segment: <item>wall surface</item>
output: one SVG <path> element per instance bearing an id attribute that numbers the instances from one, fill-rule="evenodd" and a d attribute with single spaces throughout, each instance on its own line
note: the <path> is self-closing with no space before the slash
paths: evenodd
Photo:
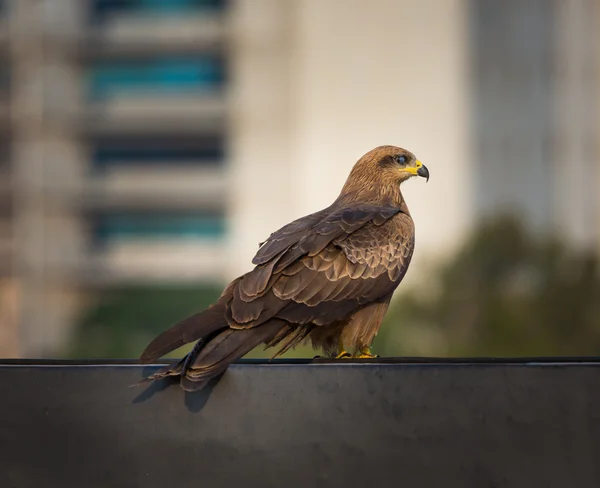
<path id="1" fill-rule="evenodd" d="M 197 394 L 185 394 L 179 387 L 165 383 L 135 388 L 128 387 L 158 367 L 142 367 L 134 364 L 36 365 L 17 363 L 0 365 L 0 416 L 3 420 L 0 437 L 0 486 L 13 488 L 83 486 L 91 488 L 184 486 L 305 487 L 465 487 L 592 488 L 600 486 L 600 361 L 594 360 L 535 362 L 449 362 L 399 363 L 392 359 L 373 363 L 244 363 L 233 365 L 220 380 Z"/>

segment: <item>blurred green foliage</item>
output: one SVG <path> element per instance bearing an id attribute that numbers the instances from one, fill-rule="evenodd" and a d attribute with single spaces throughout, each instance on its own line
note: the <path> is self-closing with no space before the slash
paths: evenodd
<path id="1" fill-rule="evenodd" d="M 112 290 L 104 294 L 96 304 L 87 311 L 76 330 L 69 355 L 74 358 L 137 358 L 145 347 L 154 337 L 174 323 L 193 313 L 206 308 L 220 296 L 223 286 L 217 285 L 165 286 L 163 287 L 149 286 L 130 286 Z M 184 354 L 183 349 L 172 352 L 171 357 L 179 357 Z"/>
<path id="2" fill-rule="evenodd" d="M 482 356 L 537 356 L 600 355 L 600 284 L 597 259 L 594 254 L 569 249 L 553 238 L 532 235 L 514 218 L 504 217 L 494 221 L 482 224 L 457 254 L 425 280 L 427 284 L 401 294 L 391 307 L 376 341 L 375 350 L 381 355 Z"/>
<path id="3" fill-rule="evenodd" d="M 422 280 L 419 286 L 407 290 L 401 286 L 372 349 L 381 356 L 503 356 L 600 355 L 600 284 L 597 259 L 592 253 L 578 252 L 567 248 L 554 239 L 532 235 L 516 220 L 508 217 L 481 225 L 454 256 Z M 70 356 L 75 357 L 137 357 L 152 338 L 173 323 L 212 304 L 222 292 L 222 286 L 156 287 L 147 286 L 118 289 L 107 294 L 86 315 L 77 330 Z M 312 357 L 320 353 L 307 346 L 288 352 L 284 357 Z M 246 357 L 270 357 L 273 352 L 259 347 Z M 173 352 L 170 357 L 181 357 L 192 345 Z"/>

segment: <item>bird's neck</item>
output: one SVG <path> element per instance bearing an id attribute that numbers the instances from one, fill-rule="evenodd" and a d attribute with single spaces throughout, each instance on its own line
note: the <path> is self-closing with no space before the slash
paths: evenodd
<path id="1" fill-rule="evenodd" d="M 395 206 L 401 209 L 403 213 L 410 215 L 409 210 L 400 188 L 400 184 L 386 184 L 382 185 L 377 183 L 372 185 L 366 184 L 357 184 L 353 181 L 347 181 L 338 197 L 337 202 L 348 204 L 351 203 L 363 203 L 384 206 Z"/>

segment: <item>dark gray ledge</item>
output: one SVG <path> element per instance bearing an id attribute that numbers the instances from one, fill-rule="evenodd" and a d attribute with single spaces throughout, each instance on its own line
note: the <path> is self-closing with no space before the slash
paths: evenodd
<path id="1" fill-rule="evenodd" d="M 0 363 L 0 487 L 86 487 L 268 487 L 472 487 L 600 487 L 600 358 L 452 359 L 381 359 L 372 361 L 241 361 L 204 391 L 188 395 L 171 382 L 133 388 L 128 387 L 159 366 L 144 367 L 130 361 L 4 361 Z"/>

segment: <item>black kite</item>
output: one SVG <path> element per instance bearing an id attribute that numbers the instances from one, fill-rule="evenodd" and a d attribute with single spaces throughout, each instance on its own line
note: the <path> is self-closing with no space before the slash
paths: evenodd
<path id="1" fill-rule="evenodd" d="M 173 326 L 151 342 L 141 356 L 141 362 L 148 363 L 187 343 L 198 341 L 190 353 L 179 362 L 161 370 L 148 379 L 156 379 L 168 376 L 180 376 L 182 388 L 195 391 L 221 373 L 232 363 L 260 344 L 278 347 L 276 356 L 307 340 L 330 356 L 340 358 L 351 356 L 363 358 L 373 357 L 370 347 L 389 305 L 393 293 L 407 271 L 414 250 L 414 225 L 399 185 L 413 176 L 430 177 L 427 168 L 408 151 L 394 146 L 380 146 L 365 154 L 354 166 L 339 196 L 331 206 L 290 223 L 271 235 L 261 246 L 253 260 L 254 269 L 230 283 L 215 304 Z"/>

